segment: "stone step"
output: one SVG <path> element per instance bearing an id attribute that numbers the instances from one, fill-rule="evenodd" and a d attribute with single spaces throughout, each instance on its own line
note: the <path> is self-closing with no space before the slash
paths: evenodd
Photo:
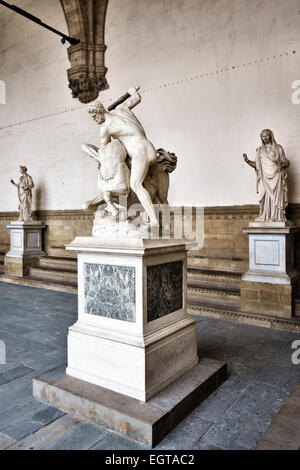
<path id="1" fill-rule="evenodd" d="M 72 283 L 77 286 L 77 272 L 73 270 L 53 269 L 47 268 L 43 268 L 39 267 L 31 267 L 29 270 L 29 276 L 37 279 L 48 280 L 53 280 L 59 282 L 65 282 Z"/>
<path id="2" fill-rule="evenodd" d="M 48 269 L 55 269 L 71 271 L 75 273 L 77 273 L 77 260 L 78 259 L 47 256 L 48 257 L 40 257 L 39 260 L 38 267 Z"/>
<path id="3" fill-rule="evenodd" d="M 192 267 L 188 267 L 187 273 L 188 285 L 192 287 L 206 287 L 210 289 L 217 288 L 215 289 L 234 290 L 239 290 L 240 286 L 242 273 L 238 272 L 230 272 L 207 269 L 201 269 Z"/>
<path id="4" fill-rule="evenodd" d="M 188 296 L 188 302 L 197 302 L 204 303 L 213 307 L 218 307 L 222 308 L 225 306 L 240 307 L 240 292 L 221 289 L 212 289 L 200 287 L 194 287 L 188 286 L 187 292 Z"/>
<path id="5" fill-rule="evenodd" d="M 58 247 L 53 247 L 53 246 L 47 249 L 47 254 L 49 257 L 64 258 L 69 258 L 77 260 L 77 253 L 73 251 L 66 250 L 64 246 Z"/>
<path id="6" fill-rule="evenodd" d="M 41 288 L 58 291 L 71 293 L 73 294 L 77 294 L 77 284 L 66 282 L 67 281 L 62 282 L 58 282 L 54 280 L 42 280 L 38 278 L 30 277 L 31 276 L 21 278 L 2 274 L 0 276 L 0 281 L 10 283 L 27 286 Z"/>
<path id="7" fill-rule="evenodd" d="M 287 319 L 269 316 L 265 316 L 260 314 L 242 312 L 239 308 L 226 306 L 226 308 L 221 308 L 220 306 L 212 307 L 211 304 L 190 300 L 188 303 L 188 314 L 195 316 L 200 316 L 220 319 L 268 328 L 272 328 L 282 330 L 286 330 L 300 333 L 300 317 L 295 317 L 292 319 Z"/>
<path id="8" fill-rule="evenodd" d="M 223 257 L 215 257 L 203 256 L 195 254 L 195 255 L 190 254 L 188 258 L 188 265 L 191 267 L 197 267 L 201 269 L 209 269 L 220 270 L 230 272 L 246 272 L 248 268 L 248 261 L 247 259 L 228 257 L 229 258 Z"/>

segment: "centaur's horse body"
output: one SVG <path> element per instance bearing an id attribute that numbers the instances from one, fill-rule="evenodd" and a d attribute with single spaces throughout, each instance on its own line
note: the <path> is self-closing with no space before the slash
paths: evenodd
<path id="1" fill-rule="evenodd" d="M 126 197 L 128 208 L 133 204 L 139 202 L 137 197 L 130 187 L 130 159 L 127 155 L 125 148 L 118 140 L 113 140 L 100 148 L 89 144 L 83 144 L 82 149 L 98 163 L 98 184 L 99 192 L 95 198 L 86 202 L 85 208 L 90 209 L 95 209 L 101 204 L 107 204 L 106 211 L 116 218 L 121 207 L 116 202 L 119 196 Z M 156 151 L 156 161 L 150 166 L 147 174 L 144 180 L 143 185 L 150 195 L 152 203 L 157 204 L 168 204 L 169 173 L 173 172 L 177 164 L 177 158 L 175 154 L 166 151 L 161 148 Z"/>

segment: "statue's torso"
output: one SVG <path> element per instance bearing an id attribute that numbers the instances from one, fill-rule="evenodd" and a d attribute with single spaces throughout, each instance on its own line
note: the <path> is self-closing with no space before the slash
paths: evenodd
<path id="1" fill-rule="evenodd" d="M 106 125 L 109 132 L 113 137 L 118 138 L 122 143 L 124 139 L 127 141 L 134 137 L 143 138 L 143 140 L 146 136 L 145 132 L 141 124 L 138 120 L 134 114 L 128 107 L 122 107 L 110 112 L 109 118 L 106 119 Z"/>

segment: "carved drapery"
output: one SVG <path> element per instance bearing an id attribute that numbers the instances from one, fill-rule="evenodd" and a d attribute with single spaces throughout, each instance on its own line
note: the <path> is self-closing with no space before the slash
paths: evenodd
<path id="1" fill-rule="evenodd" d="M 108 0 L 60 0 L 64 13 L 68 28 L 69 36 L 80 39 L 80 43 L 69 47 L 68 50 L 68 55 L 71 66 L 67 71 L 70 89 L 74 98 L 78 98 L 83 103 L 87 103 L 91 102 L 97 98 L 100 91 L 109 88 L 105 76 L 107 69 L 104 64 L 104 55 L 106 48 L 104 41 L 105 18 L 107 8 Z"/>

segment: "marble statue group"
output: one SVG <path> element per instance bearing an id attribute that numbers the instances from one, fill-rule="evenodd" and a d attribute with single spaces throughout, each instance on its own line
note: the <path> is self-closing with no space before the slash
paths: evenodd
<path id="1" fill-rule="evenodd" d="M 96 197 L 85 204 L 85 208 L 90 208 L 105 205 L 105 210 L 116 223 L 128 218 L 120 202 L 120 196 L 124 198 L 128 207 L 139 202 L 144 210 L 144 218 L 143 223 L 152 227 L 158 227 L 159 223 L 153 204 L 168 204 L 169 174 L 176 168 L 177 158 L 175 154 L 168 152 L 161 148 L 156 150 L 153 145 L 147 138 L 145 131 L 132 110 L 142 100 L 137 88 L 132 87 L 128 90 L 127 99 L 119 104 L 111 111 L 106 110 L 100 102 L 89 109 L 89 113 L 100 127 L 100 147 L 89 144 L 83 144 L 82 148 L 86 153 L 97 161 L 98 167 L 98 193 Z M 93 234 L 98 236 L 110 220 L 105 219 L 105 225 L 97 223 L 97 215 L 94 222 Z"/>

